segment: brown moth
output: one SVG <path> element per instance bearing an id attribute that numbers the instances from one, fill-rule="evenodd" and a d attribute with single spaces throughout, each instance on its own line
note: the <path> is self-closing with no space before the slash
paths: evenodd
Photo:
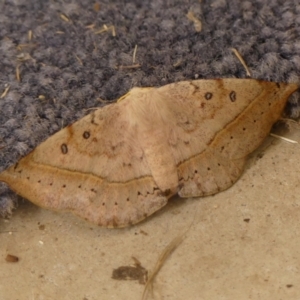
<path id="1" fill-rule="evenodd" d="M 105 227 L 123 227 L 139 222 L 164 206 L 172 195 L 178 193 L 180 197 L 197 197 L 215 194 L 230 187 L 241 176 L 247 156 L 258 147 L 269 133 L 272 126 L 279 118 L 290 95 L 299 88 L 297 84 L 278 83 L 248 79 L 231 79 L 200 80 L 187 81 L 170 84 L 157 88 L 134 88 L 117 102 L 99 109 L 53 135 L 17 163 L 0 174 L 0 181 L 6 182 L 15 192 L 42 207 L 54 210 L 70 211 L 89 221 Z"/>

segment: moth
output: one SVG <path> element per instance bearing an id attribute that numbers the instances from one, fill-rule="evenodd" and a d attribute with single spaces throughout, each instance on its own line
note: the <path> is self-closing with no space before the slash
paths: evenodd
<path id="1" fill-rule="evenodd" d="M 278 120 L 290 95 L 299 88 L 295 83 L 279 83 L 249 79 L 231 79 L 196 80 L 173 83 L 157 88 L 133 88 L 116 102 L 95 111 L 50 137 L 17 163 L 0 174 L 0 180 L 6 183 L 19 195 L 44 208 L 59 211 L 69 211 L 93 223 L 107 227 L 123 227 L 137 223 L 166 205 L 169 198 L 176 194 L 182 197 L 200 197 L 215 194 L 231 187 L 241 175 L 248 155 L 258 147 L 269 133 L 273 124 Z"/>

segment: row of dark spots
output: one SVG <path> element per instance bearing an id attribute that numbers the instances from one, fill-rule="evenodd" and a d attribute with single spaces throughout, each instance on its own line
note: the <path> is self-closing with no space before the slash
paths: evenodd
<path id="1" fill-rule="evenodd" d="M 236 93 L 235 91 L 231 91 L 229 95 L 230 100 L 233 102 L 237 101 L 236 100 Z M 209 92 L 208 91 L 205 95 L 205 99 L 208 100 L 210 100 L 213 96 L 213 94 Z M 273 104 L 269 102 L 268 105 L 270 106 Z M 253 122 L 255 123 L 258 121 L 254 119 Z M 246 129 L 244 126 L 243 131 L 246 131 Z M 261 115 L 265 114 L 263 113 L 265 112 L 261 112 Z M 233 139 L 233 136 L 231 136 L 230 139 Z M 222 150 L 224 150 L 224 147 L 222 147 Z M 277 87 L 280 88 L 280 85 Z"/>
<path id="2" fill-rule="evenodd" d="M 95 193 L 98 193 L 96 192 L 98 191 L 93 188 L 91 188 L 91 191 Z M 66 188 L 67 187 L 65 183 L 63 186 L 62 184 L 62 188 Z M 49 185 L 52 186 L 53 184 L 53 182 L 50 182 Z M 36 182 L 40 183 L 43 181 L 39 180 Z M 29 178 L 31 177 L 27 177 L 27 180 L 31 179 Z M 79 185 L 78 188 L 81 188 L 81 185 Z"/>
<path id="3" fill-rule="evenodd" d="M 237 101 L 236 100 L 236 93 L 235 91 L 231 91 L 229 95 L 230 100 L 233 102 Z M 212 99 L 213 95 L 213 93 L 209 92 L 208 91 L 205 95 L 205 99 L 208 100 Z M 192 83 L 194 82 L 190 82 L 190 84 L 194 87 L 194 91 L 193 94 L 199 90 L 199 87 L 196 85 Z"/>
<path id="4" fill-rule="evenodd" d="M 198 170 L 196 168 L 194 171 L 194 174 L 198 174 Z M 207 167 L 207 171 L 211 171 L 211 168 L 209 167 Z M 179 177 L 179 181 L 184 180 L 184 179 L 182 176 L 180 179 Z M 218 163 L 218 167 L 222 166 L 220 165 L 222 164 Z"/>
<path id="5" fill-rule="evenodd" d="M 143 195 L 142 194 L 139 190 L 137 193 L 137 196 Z M 126 199 L 126 202 L 130 202 L 130 198 L 128 196 Z M 115 202 L 115 206 L 119 205 L 118 204 L 118 202 Z M 102 206 L 105 206 L 105 202 L 104 203 L 103 201 Z M 147 191 L 148 196 L 149 194 L 151 193 Z"/>
<path id="6" fill-rule="evenodd" d="M 117 206 L 118 206 L 118 202 L 115 202 L 114 205 Z M 128 202 L 131 200 L 128 198 L 125 200 Z M 105 202 L 104 203 L 103 201 L 102 206 L 105 206 Z"/>
<path id="7" fill-rule="evenodd" d="M 68 147 L 66 143 L 63 143 L 61 146 L 61 150 L 62 154 L 67 154 L 68 152 Z M 84 139 L 88 139 L 90 136 L 90 132 L 88 131 L 84 131 L 83 136 Z"/>
<path id="8" fill-rule="evenodd" d="M 243 131 L 246 131 L 246 129 L 247 128 L 243 127 Z M 233 139 L 235 137 L 231 136 L 230 135 L 230 139 Z M 256 121 L 257 120 L 254 120 L 254 124 Z"/>
<path id="9" fill-rule="evenodd" d="M 236 93 L 235 91 L 231 91 L 229 95 L 229 99 L 230 97 L 231 102 L 235 102 L 236 100 Z M 213 93 L 209 92 L 207 92 L 204 96 L 206 100 L 208 100 L 212 99 L 213 95 Z"/>
<path id="10" fill-rule="evenodd" d="M 98 193 L 96 192 L 98 191 L 93 188 L 91 188 L 91 192 Z M 83 187 L 80 185 L 77 187 L 80 189 Z"/>
<path id="11" fill-rule="evenodd" d="M 225 148 L 225 146 L 222 146 L 221 148 L 221 152 L 223 152 Z M 230 139 L 232 140 L 235 138 L 232 136 L 230 136 Z M 246 127 L 243 127 L 243 131 L 246 131 Z M 256 123 L 256 121 L 254 118 L 254 123 Z M 219 164 L 218 163 L 218 165 L 219 165 Z"/>
<path id="12" fill-rule="evenodd" d="M 207 167 L 207 171 L 210 171 L 212 169 L 209 167 Z M 194 170 L 194 173 L 197 174 L 198 172 L 198 170 Z M 218 164 L 219 168 L 221 165 L 219 162 Z"/>
<path id="13" fill-rule="evenodd" d="M 53 182 L 50 182 L 49 185 L 52 186 L 53 184 Z M 40 183 L 43 181 L 41 180 L 36 181 L 39 183 Z M 61 187 L 66 188 L 66 185 L 65 184 Z M 30 178 L 31 177 L 27 177 L 28 181 Z"/>

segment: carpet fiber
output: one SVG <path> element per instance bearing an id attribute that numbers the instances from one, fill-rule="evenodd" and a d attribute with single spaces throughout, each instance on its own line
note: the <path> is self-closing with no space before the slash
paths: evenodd
<path id="1" fill-rule="evenodd" d="M 0 100 L 0 162 L 1 170 L 14 163 L 53 133 L 88 113 L 90 108 L 99 107 L 119 97 L 135 86 L 159 86 L 169 83 L 189 79 L 235 77 L 242 78 L 247 77 L 244 68 L 232 52 L 231 48 L 235 48 L 241 53 L 252 73 L 253 78 L 275 81 L 299 82 L 300 66 L 300 6 L 296 0 L 257 0 L 251 1 L 229 0 L 195 1 L 189 0 L 120 1 L 103 0 L 99 2 L 85 0 L 63 1 L 5 0 L 0 2 L 0 89 L 2 96 Z M 5 216 L 10 213 L 17 202 L 17 196 L 8 190 L 6 185 L 0 184 L 0 215 Z M 297 100 L 300 94 L 294 93 L 287 108 L 288 116 L 299 117 L 299 111 Z M 199 32 L 199 22 L 190 19 L 201 20 L 202 30 Z M 136 53 L 134 62 L 132 55 Z"/>

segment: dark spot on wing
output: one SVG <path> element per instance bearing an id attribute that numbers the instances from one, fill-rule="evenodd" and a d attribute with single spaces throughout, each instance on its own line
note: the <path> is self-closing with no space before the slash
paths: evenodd
<path id="1" fill-rule="evenodd" d="M 235 91 L 231 91 L 231 93 L 229 95 L 231 102 L 235 102 L 236 100 L 236 92 Z"/>
<path id="2" fill-rule="evenodd" d="M 86 131 L 83 133 L 83 137 L 84 139 L 88 139 L 90 136 L 90 132 Z"/>
<path id="3" fill-rule="evenodd" d="M 61 145 L 61 151 L 63 154 L 67 154 L 68 152 L 68 148 L 66 144 L 65 143 Z"/>
<path id="4" fill-rule="evenodd" d="M 213 96 L 213 94 L 209 92 L 208 91 L 205 95 L 205 99 L 208 100 L 210 100 Z"/>

